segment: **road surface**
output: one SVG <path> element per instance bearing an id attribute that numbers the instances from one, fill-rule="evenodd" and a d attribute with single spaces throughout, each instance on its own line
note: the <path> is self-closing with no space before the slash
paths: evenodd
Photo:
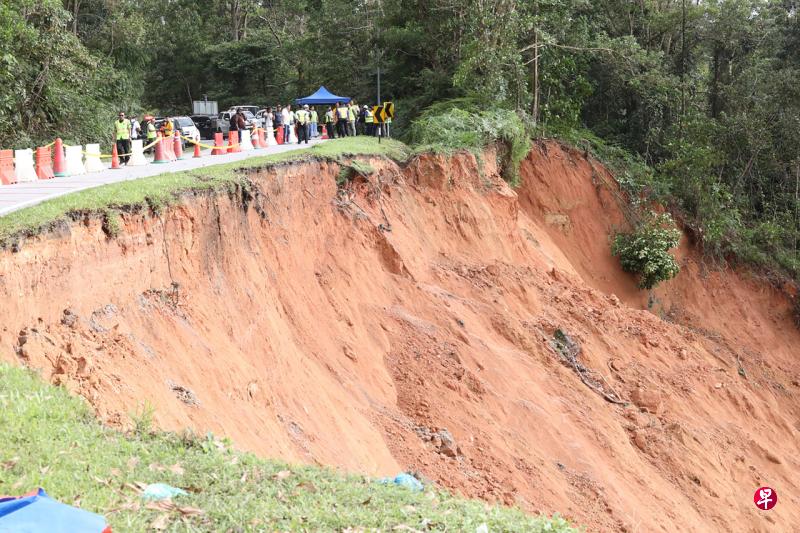
<path id="1" fill-rule="evenodd" d="M 0 185 L 0 216 L 67 194 L 107 184 L 136 179 L 165 173 L 182 171 L 205 167 L 217 164 L 239 161 L 250 158 L 290 151 L 307 147 L 323 141 L 315 140 L 306 145 L 287 144 L 249 151 L 215 156 L 210 156 L 210 150 L 204 150 L 201 158 L 192 158 L 192 148 L 184 153 L 184 159 L 166 164 L 155 164 L 106 170 L 82 175 L 6 185 Z"/>

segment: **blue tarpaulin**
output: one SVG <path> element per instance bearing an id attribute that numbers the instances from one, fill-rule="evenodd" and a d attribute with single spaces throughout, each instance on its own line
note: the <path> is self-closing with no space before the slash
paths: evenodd
<path id="1" fill-rule="evenodd" d="M 327 104 L 331 105 L 342 102 L 349 103 L 351 99 L 350 97 L 344 97 L 335 95 L 331 93 L 322 85 L 315 93 L 306 97 L 295 100 L 296 103 L 302 105 L 306 104 L 310 105 Z"/>
<path id="2" fill-rule="evenodd" d="M 110 533 L 111 530 L 102 516 L 52 500 L 41 487 L 36 493 L 22 497 L 10 498 L 0 497 L 0 533 L 12 532 L 19 533 Z"/>

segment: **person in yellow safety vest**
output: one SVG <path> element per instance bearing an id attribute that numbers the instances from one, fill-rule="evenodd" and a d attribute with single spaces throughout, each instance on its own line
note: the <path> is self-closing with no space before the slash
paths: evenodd
<path id="1" fill-rule="evenodd" d="M 344 103 L 342 103 L 336 108 L 337 128 L 339 137 L 346 137 L 348 134 L 347 122 L 348 118 L 348 109 Z"/>
<path id="2" fill-rule="evenodd" d="M 371 109 L 366 105 L 364 106 L 365 128 L 365 134 L 368 136 L 373 136 L 374 117 Z"/>
<path id="3" fill-rule="evenodd" d="M 356 131 L 355 127 L 357 115 L 357 108 L 354 102 L 351 102 L 347 109 L 348 121 L 348 129 L 349 135 L 354 136 L 356 135 Z"/>
<path id="4" fill-rule="evenodd" d="M 308 143 L 310 117 L 309 106 L 304 104 L 303 108 L 298 110 L 295 114 L 295 118 L 297 129 L 298 144 L 302 143 L 304 140 L 307 145 Z"/>
<path id="5" fill-rule="evenodd" d="M 155 127 L 154 120 L 153 116 L 148 116 L 144 118 L 143 123 L 145 128 L 146 136 L 146 141 L 147 145 L 152 144 L 156 140 L 157 136 L 157 131 Z M 154 147 L 153 147 L 148 150 L 154 150 Z"/>
<path id="6" fill-rule="evenodd" d="M 168 116 L 162 125 L 161 130 L 162 136 L 166 138 L 168 137 L 172 137 L 174 133 L 174 126 L 172 121 Z"/>
<path id="7" fill-rule="evenodd" d="M 312 107 L 310 113 L 310 134 L 311 138 L 315 138 L 319 136 L 318 127 L 318 114 L 315 107 Z"/>
<path id="8" fill-rule="evenodd" d="M 329 107 L 324 116 L 325 128 L 326 126 L 328 137 L 331 139 L 335 138 L 334 125 L 334 118 L 333 107 L 329 106 Z"/>
<path id="9" fill-rule="evenodd" d="M 126 165 L 130 157 L 131 149 L 131 123 L 125 116 L 125 112 L 119 112 L 118 121 L 114 122 L 115 141 L 117 150 L 119 157 L 119 161 Z"/>

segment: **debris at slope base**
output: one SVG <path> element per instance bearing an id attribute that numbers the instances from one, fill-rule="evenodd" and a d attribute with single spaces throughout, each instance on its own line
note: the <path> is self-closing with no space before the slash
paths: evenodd
<path id="1" fill-rule="evenodd" d="M 656 293 L 669 321 L 642 309 L 646 299 L 611 256 L 606 235 L 625 222 L 608 190 L 592 181 L 593 164 L 554 144 L 535 150 L 522 165 L 522 186 L 514 192 L 502 181 L 490 150 L 479 164 L 473 155 L 421 156 L 402 168 L 384 159 L 369 160 L 375 172 L 337 185 L 339 165 L 328 162 L 286 166 L 251 175 L 257 194 L 245 203 L 236 195 L 199 195 L 157 216 L 124 214 L 119 236 L 108 240 L 97 222 L 73 226 L 66 238 L 33 240 L 18 254 L 5 253 L 0 261 L 3 332 L 0 342 L 16 350 L 17 359 L 88 398 L 107 422 L 123 425 L 146 398 L 155 408 L 155 423 L 170 430 L 187 427 L 229 436 L 241 447 L 265 455 L 379 475 L 406 470 L 468 495 L 548 513 L 557 511 L 592 530 L 710 530 L 759 529 L 764 519 L 752 505 L 752 490 L 767 481 L 783 498 L 771 515 L 777 524 L 796 519 L 793 443 L 798 365 L 790 347 L 800 344 L 781 295 L 730 272 L 700 277 L 697 259 L 683 249 L 684 272 Z M 609 403 L 559 360 L 550 343 L 559 329 L 581 345 L 580 362 L 611 387 L 625 404 Z M 192 392 L 199 402 L 186 402 L 173 386 Z M 111 304 L 117 312 L 95 314 Z"/>

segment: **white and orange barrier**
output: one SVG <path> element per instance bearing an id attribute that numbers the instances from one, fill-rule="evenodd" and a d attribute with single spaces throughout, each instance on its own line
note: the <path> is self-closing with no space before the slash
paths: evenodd
<path id="1" fill-rule="evenodd" d="M 16 179 L 14 167 L 14 156 L 12 150 L 0 150 L 0 184 L 7 185 L 16 183 Z"/>
<path id="2" fill-rule="evenodd" d="M 70 175 L 81 175 L 85 174 L 85 170 L 83 162 L 83 152 L 81 144 L 74 146 L 65 146 L 66 171 Z"/>
<path id="3" fill-rule="evenodd" d="M 140 139 L 136 139 L 131 141 L 131 154 L 130 158 L 127 163 L 127 166 L 140 166 L 148 164 L 148 162 L 144 155 L 143 148 L 143 141 Z"/>
<path id="4" fill-rule="evenodd" d="M 14 157 L 15 175 L 17 182 L 30 182 L 38 180 L 34 166 L 33 155 L 32 149 L 14 150 Z"/>
<path id="5" fill-rule="evenodd" d="M 51 179 L 55 177 L 52 162 L 50 147 L 40 147 L 36 149 L 36 171 L 38 179 Z"/>
<path id="6" fill-rule="evenodd" d="M 250 130 L 240 130 L 240 151 L 250 151 L 254 149 L 252 142 L 251 134 Z"/>
<path id="7" fill-rule="evenodd" d="M 96 143 L 85 145 L 85 169 L 87 173 L 97 172 L 107 169 L 101 160 L 100 145 Z"/>

